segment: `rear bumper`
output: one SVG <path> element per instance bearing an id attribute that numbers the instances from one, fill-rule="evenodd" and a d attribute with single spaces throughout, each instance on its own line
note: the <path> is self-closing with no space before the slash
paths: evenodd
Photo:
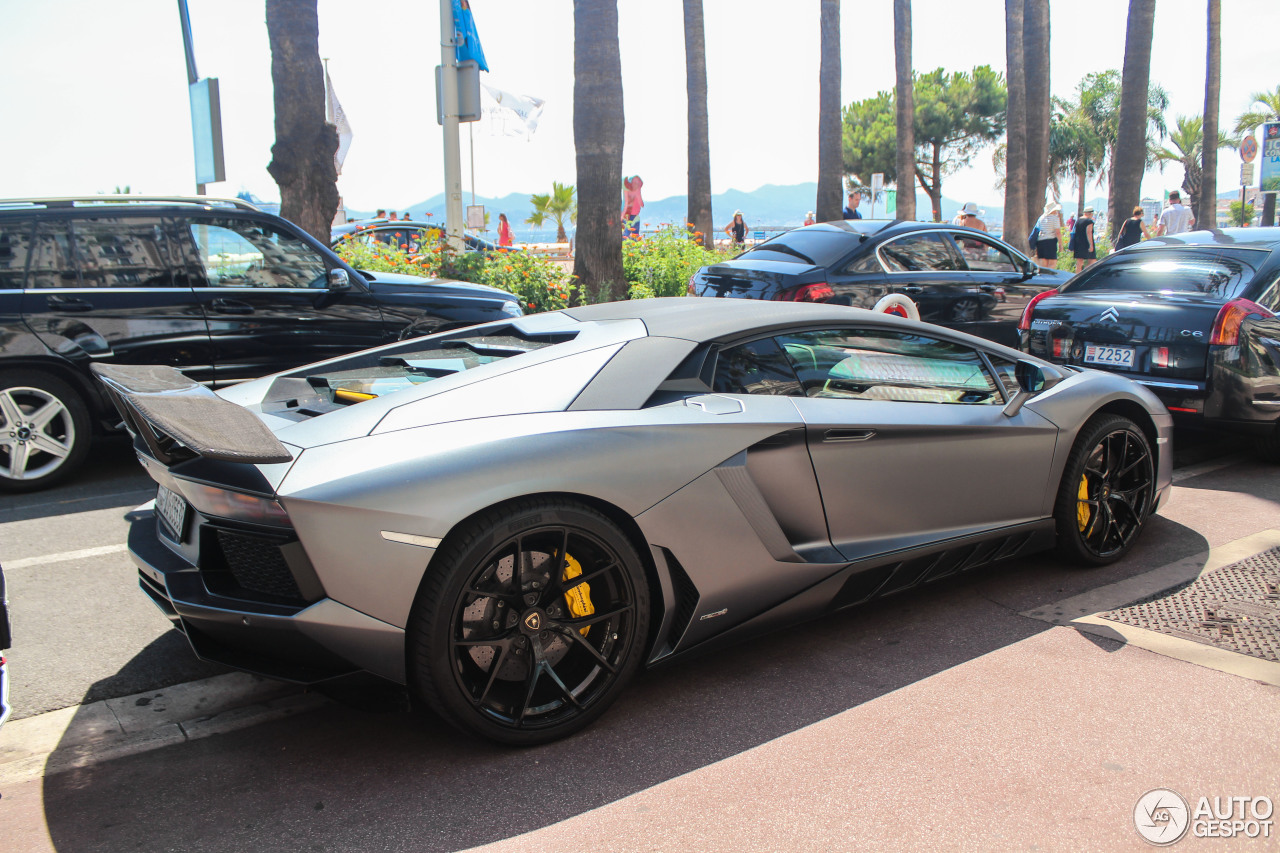
<path id="1" fill-rule="evenodd" d="M 127 541 L 130 554 L 139 571 L 139 587 L 186 637 L 198 658 L 274 678 L 306 684 L 315 683 L 363 670 L 403 684 L 405 680 L 404 631 L 325 597 L 301 607 L 246 600 L 210 592 L 199 568 L 166 546 L 157 531 L 157 522 L 151 505 L 145 505 L 133 513 Z"/>

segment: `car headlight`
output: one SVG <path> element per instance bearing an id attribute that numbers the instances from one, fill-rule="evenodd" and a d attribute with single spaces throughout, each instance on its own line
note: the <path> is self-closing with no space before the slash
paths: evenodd
<path id="1" fill-rule="evenodd" d="M 519 317 L 525 315 L 517 300 L 511 300 L 509 301 L 504 301 L 502 305 L 501 312 L 506 315 L 515 317 Z"/>

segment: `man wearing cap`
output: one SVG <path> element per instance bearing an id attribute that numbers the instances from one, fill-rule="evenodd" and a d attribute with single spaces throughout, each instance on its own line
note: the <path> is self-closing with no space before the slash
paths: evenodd
<path id="1" fill-rule="evenodd" d="M 1195 224 L 1194 217 L 1190 209 L 1181 203 L 1179 190 L 1169 191 L 1168 204 L 1159 215 L 1156 236 L 1174 235 L 1191 231 Z"/>
<path id="2" fill-rule="evenodd" d="M 1096 246 L 1094 234 L 1094 207 L 1086 206 L 1081 217 L 1077 220 L 1071 233 L 1070 243 L 1075 259 L 1075 272 L 1080 272 L 1096 260 Z"/>
<path id="3" fill-rule="evenodd" d="M 861 200 L 861 196 L 860 192 L 854 191 L 848 192 L 848 200 L 846 205 L 842 212 L 842 218 L 846 220 L 863 218 L 858 210 Z"/>

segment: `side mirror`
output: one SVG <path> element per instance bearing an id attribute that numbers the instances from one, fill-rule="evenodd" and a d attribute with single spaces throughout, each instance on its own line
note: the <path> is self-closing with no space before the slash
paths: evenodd
<path id="1" fill-rule="evenodd" d="M 329 290 L 344 290 L 349 289 L 351 285 L 347 271 L 342 268 L 333 268 L 328 271 L 327 282 Z"/>
<path id="2" fill-rule="evenodd" d="M 1033 259 L 1027 259 L 1023 266 L 1023 272 L 1026 277 L 1031 277 L 1040 274 L 1040 267 Z"/>
<path id="3" fill-rule="evenodd" d="M 1003 410 L 1005 417 L 1014 417 L 1029 399 L 1059 384 L 1066 376 L 1052 367 L 1025 361 L 1018 361 L 1015 368 L 1015 376 L 1020 390 L 1010 399 Z"/>

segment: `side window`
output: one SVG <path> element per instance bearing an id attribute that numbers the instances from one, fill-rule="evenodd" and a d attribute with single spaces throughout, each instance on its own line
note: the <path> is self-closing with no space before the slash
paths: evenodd
<path id="1" fill-rule="evenodd" d="M 802 391 L 784 353 L 773 339 L 763 339 L 727 349 L 719 354 L 713 386 L 714 392 L 725 393 L 791 396 L 802 396 Z"/>
<path id="2" fill-rule="evenodd" d="M 1006 399 L 1010 399 L 1021 390 L 1016 375 L 1016 364 L 1011 361 L 994 356 L 988 356 L 995 371 L 998 380 L 1004 391 Z"/>
<path id="3" fill-rule="evenodd" d="M 1280 272 L 1273 275 L 1271 282 L 1260 291 L 1258 296 L 1254 301 L 1258 304 L 1274 313 L 1280 313 Z"/>
<path id="4" fill-rule="evenodd" d="M 17 220 L 0 224 L 0 290 L 22 288 L 31 246 L 31 235 L 33 227 L 33 220 Z"/>
<path id="5" fill-rule="evenodd" d="M 227 219 L 191 221 L 189 227 L 208 286 L 224 287 L 301 288 L 326 287 L 326 267 L 324 259 L 313 247 L 292 235 L 255 221 Z"/>
<path id="6" fill-rule="evenodd" d="M 879 248 L 879 253 L 890 272 L 947 271 L 958 269 L 958 264 L 949 241 L 941 232 L 929 232 L 908 235 L 889 242 Z"/>
<path id="7" fill-rule="evenodd" d="M 856 259 L 846 266 L 844 273 L 851 274 L 881 273 L 883 270 L 874 252 L 869 252 Z"/>
<path id="8" fill-rule="evenodd" d="M 954 236 L 969 270 L 975 271 L 1019 273 L 1019 269 L 1010 253 L 993 242 L 976 236 L 964 233 L 955 233 Z"/>
<path id="9" fill-rule="evenodd" d="M 71 221 L 70 228 L 79 266 L 82 287 L 140 288 L 145 287 L 169 287 L 173 284 L 166 236 L 162 221 L 154 218 L 110 217 L 93 217 Z"/>
<path id="10" fill-rule="evenodd" d="M 38 223 L 32 248 L 27 283 L 27 288 L 77 288 L 81 286 L 71 244 L 69 225 L 67 221 L 50 220 Z"/>
<path id="11" fill-rule="evenodd" d="M 977 352 L 964 346 L 919 335 L 880 329 L 839 329 L 787 335 L 778 339 L 795 368 L 806 396 L 903 402 L 998 405 L 1004 402 Z"/>

